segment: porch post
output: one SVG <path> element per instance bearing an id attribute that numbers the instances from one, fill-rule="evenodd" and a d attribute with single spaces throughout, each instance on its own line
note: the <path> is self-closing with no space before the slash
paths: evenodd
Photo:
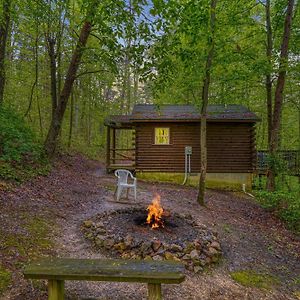
<path id="1" fill-rule="evenodd" d="M 113 148 L 112 155 L 112 163 L 115 164 L 116 154 L 116 130 L 114 127 L 112 130 L 112 150 Z"/>
<path id="2" fill-rule="evenodd" d="M 111 138 L 110 137 L 110 126 L 107 126 L 107 130 L 106 145 L 106 169 L 107 173 L 109 171 L 110 163 L 110 142 Z"/>

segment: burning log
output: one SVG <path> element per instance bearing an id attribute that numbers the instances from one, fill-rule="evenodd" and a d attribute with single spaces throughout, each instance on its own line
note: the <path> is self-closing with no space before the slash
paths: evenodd
<path id="1" fill-rule="evenodd" d="M 162 218 L 164 211 L 164 210 L 160 204 L 160 195 L 157 194 L 152 201 L 152 202 L 147 208 L 148 213 L 146 221 L 146 223 L 150 225 L 152 229 L 155 229 L 160 227 L 164 227 L 163 221 Z"/>

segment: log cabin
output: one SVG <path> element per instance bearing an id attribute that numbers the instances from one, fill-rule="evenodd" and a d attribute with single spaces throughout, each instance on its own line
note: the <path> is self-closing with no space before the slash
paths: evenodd
<path id="1" fill-rule="evenodd" d="M 134 106 L 131 114 L 110 116 L 104 121 L 107 128 L 107 141 L 106 168 L 108 172 L 117 169 L 128 169 L 137 173 L 139 178 L 156 177 L 182 181 L 187 174 L 197 182 L 196 177 L 200 170 L 200 114 L 196 107 L 189 105 L 163 105 L 159 106 L 147 104 L 139 104 Z M 213 187 L 241 189 L 244 183 L 248 190 L 251 189 L 252 179 L 256 164 L 255 126 L 259 119 L 256 114 L 250 111 L 247 107 L 240 105 L 209 105 L 207 117 L 207 185 Z M 118 130 L 128 130 L 130 139 L 130 145 L 118 142 Z"/>

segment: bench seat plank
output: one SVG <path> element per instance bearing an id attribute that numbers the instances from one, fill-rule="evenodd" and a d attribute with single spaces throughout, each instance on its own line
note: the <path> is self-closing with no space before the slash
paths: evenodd
<path id="1" fill-rule="evenodd" d="M 183 282 L 185 278 L 184 273 L 184 267 L 181 263 L 168 261 L 154 261 L 132 260 L 95 259 L 82 259 L 60 258 L 48 258 L 33 262 L 24 269 L 24 274 L 25 278 L 30 279 L 66 280 L 79 280 L 102 281 L 131 282 L 140 282 L 154 284 L 177 284 Z"/>

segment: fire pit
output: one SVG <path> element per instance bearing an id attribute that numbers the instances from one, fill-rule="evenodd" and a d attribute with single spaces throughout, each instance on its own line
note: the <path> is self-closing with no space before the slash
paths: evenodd
<path id="1" fill-rule="evenodd" d="M 180 261 L 184 263 L 186 268 L 197 273 L 201 271 L 203 267 L 217 262 L 221 254 L 221 248 L 216 235 L 205 226 L 196 222 L 191 215 L 172 213 L 162 208 L 160 204 L 160 198 L 158 194 L 147 208 L 139 208 L 121 209 L 102 213 L 89 220 L 83 222 L 82 230 L 86 238 L 92 241 L 93 246 L 97 249 L 101 250 L 114 257 L 130 258 L 134 259 L 171 260 Z"/>

